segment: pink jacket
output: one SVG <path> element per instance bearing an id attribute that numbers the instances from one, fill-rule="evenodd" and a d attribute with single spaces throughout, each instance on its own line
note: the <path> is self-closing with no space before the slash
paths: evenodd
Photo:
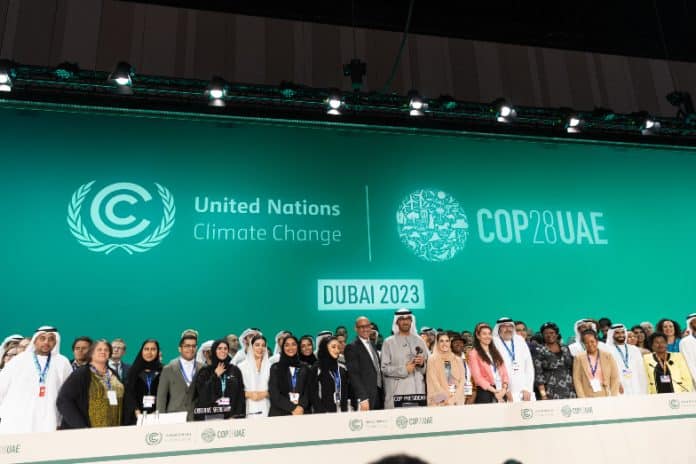
<path id="1" fill-rule="evenodd" d="M 486 390 L 492 386 L 495 388 L 495 381 L 492 366 L 481 359 L 481 358 L 476 350 L 471 350 L 468 356 L 469 366 L 471 370 L 471 374 L 475 385 L 480 388 Z M 509 376 L 504 363 L 497 367 L 503 384 L 509 385 Z"/>

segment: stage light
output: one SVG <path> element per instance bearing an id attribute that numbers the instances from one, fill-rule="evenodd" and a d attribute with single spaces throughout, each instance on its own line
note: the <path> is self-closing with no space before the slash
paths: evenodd
<path id="1" fill-rule="evenodd" d="M 409 99 L 409 112 L 410 116 L 421 116 L 424 114 L 423 111 L 427 106 L 427 105 L 417 91 L 413 90 L 408 93 Z"/>
<path id="2" fill-rule="evenodd" d="M 226 105 L 225 99 L 228 93 L 228 86 L 225 80 L 220 77 L 215 76 L 211 79 L 205 92 L 209 99 L 209 106 L 221 107 Z"/>
<path id="3" fill-rule="evenodd" d="M 577 133 L 581 132 L 583 124 L 583 120 L 576 116 L 570 116 L 567 120 L 565 126 L 567 133 Z"/>
<path id="4" fill-rule="evenodd" d="M 13 80 L 15 77 L 15 73 L 13 63 L 8 60 L 0 60 L 0 92 L 11 92 L 13 87 Z"/>
<path id="5" fill-rule="evenodd" d="M 327 114 L 332 115 L 340 115 L 342 107 L 344 106 L 344 102 L 339 92 L 337 91 L 332 91 L 329 95 L 325 100 L 327 110 Z"/>
<path id="6" fill-rule="evenodd" d="M 650 118 L 647 118 L 644 122 L 641 127 L 641 135 L 653 135 L 657 134 L 660 130 L 661 126 L 660 122 Z"/>
<path id="7" fill-rule="evenodd" d="M 499 99 L 493 102 L 496 109 L 496 121 L 503 123 L 508 123 L 517 117 L 517 112 L 515 108 L 504 99 Z"/>
<path id="8" fill-rule="evenodd" d="M 116 66 L 114 70 L 109 76 L 109 81 L 117 85 L 117 92 L 123 94 L 133 94 L 132 86 L 133 82 L 132 80 L 135 74 L 131 65 L 125 62 L 119 62 Z"/>

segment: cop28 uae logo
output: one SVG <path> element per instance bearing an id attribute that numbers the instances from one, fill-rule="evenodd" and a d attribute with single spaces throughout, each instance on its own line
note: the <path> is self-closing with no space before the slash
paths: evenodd
<path id="1" fill-rule="evenodd" d="M 73 194 L 68 207 L 67 222 L 71 233 L 79 243 L 94 252 L 101 252 L 108 254 L 119 249 L 131 255 L 135 253 L 143 253 L 160 244 L 169 234 L 174 224 L 176 210 L 173 196 L 167 188 L 159 184 L 155 183 L 162 207 L 154 209 L 161 218 L 160 222 L 153 229 L 151 220 L 145 219 L 137 220 L 132 211 L 139 203 L 151 203 L 153 198 L 150 192 L 138 184 L 126 182 L 113 183 L 104 187 L 95 194 L 89 205 L 89 221 L 83 219 L 83 205 L 89 196 L 96 181 L 92 181 L 80 186 Z"/>
<path id="2" fill-rule="evenodd" d="M 402 201 L 396 215 L 400 239 L 414 254 L 425 261 L 440 262 L 452 259 L 458 252 L 464 248 L 469 234 L 468 230 L 469 226 L 465 212 L 456 199 L 444 191 L 438 190 L 418 190 L 413 192 Z"/>

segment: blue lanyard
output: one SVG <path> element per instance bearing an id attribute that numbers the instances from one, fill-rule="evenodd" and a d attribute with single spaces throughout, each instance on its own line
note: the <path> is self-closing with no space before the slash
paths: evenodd
<path id="1" fill-rule="evenodd" d="M 223 398 L 225 396 L 227 381 L 227 372 L 225 371 L 220 377 L 221 388 L 222 390 L 222 394 Z"/>
<path id="2" fill-rule="evenodd" d="M 196 362 L 194 359 L 193 366 L 192 374 L 191 379 L 187 376 L 180 358 L 179 361 L 180 370 L 185 381 L 187 385 L 187 386 L 191 384 L 194 374 L 195 376 L 196 368 Z"/>
<path id="3" fill-rule="evenodd" d="M 35 352 L 33 355 L 35 366 L 39 375 L 39 381 L 40 385 L 44 385 L 45 383 L 48 370 L 50 364 L 51 356 L 49 352 L 45 365 L 42 371 L 41 367 Z"/>
<path id="4" fill-rule="evenodd" d="M 297 377 L 299 369 L 299 367 L 296 367 L 293 374 L 291 376 L 291 387 L 293 392 L 295 392 L 296 391 Z"/>
<path id="5" fill-rule="evenodd" d="M 147 387 L 148 395 L 151 395 L 151 387 L 154 376 L 154 374 L 152 373 L 147 373 L 145 378 Z"/>
<path id="6" fill-rule="evenodd" d="M 512 350 L 509 349 L 505 341 L 501 337 L 501 342 L 502 342 L 506 350 L 510 356 L 513 362 L 515 362 L 515 350 L 514 339 L 512 340 L 511 341 Z"/>
<path id="7" fill-rule="evenodd" d="M 625 348 L 625 356 L 621 351 L 619 347 L 619 345 L 615 345 L 621 356 L 626 369 L 630 368 L 629 367 L 629 351 L 627 345 Z"/>
<path id="8" fill-rule="evenodd" d="M 332 377 L 334 381 L 335 387 L 335 392 L 339 393 L 340 396 L 341 390 L 341 380 L 340 371 L 338 368 L 335 375 L 333 372 L 329 372 Z"/>
<path id="9" fill-rule="evenodd" d="M 591 359 L 589 354 L 587 354 L 588 363 L 591 371 L 592 377 L 594 378 L 598 368 L 599 364 L 599 353 L 598 351 L 596 360 L 594 368 L 592 365 L 591 360 Z"/>
<path id="10" fill-rule="evenodd" d="M 106 385 L 106 387 L 108 391 L 112 390 L 111 383 L 111 374 L 110 370 L 107 365 L 106 373 L 104 377 Z M 90 369 L 97 375 L 101 377 L 101 376 L 94 367 L 90 365 Z"/>

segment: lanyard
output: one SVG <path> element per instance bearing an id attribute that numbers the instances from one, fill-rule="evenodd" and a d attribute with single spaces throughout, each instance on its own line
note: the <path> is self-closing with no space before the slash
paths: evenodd
<path id="1" fill-rule="evenodd" d="M 470 381 L 469 374 L 469 370 L 467 366 L 467 361 L 465 360 L 463 360 L 464 369 L 465 373 L 465 381 L 468 382 Z"/>
<path id="2" fill-rule="evenodd" d="M 664 375 L 666 375 L 670 372 L 668 372 L 668 367 L 667 362 L 668 364 L 669 357 L 664 361 L 662 361 L 656 354 L 655 357 L 657 360 L 662 370 Z"/>
<path id="3" fill-rule="evenodd" d="M 340 371 L 338 368 L 335 375 L 333 372 L 329 372 L 334 381 L 335 387 L 335 392 L 339 393 L 340 396 L 341 392 L 341 380 Z M 293 388 L 294 390 L 294 385 Z"/>
<path id="4" fill-rule="evenodd" d="M 297 377 L 299 369 L 299 367 L 295 367 L 294 371 L 291 376 L 291 387 L 293 392 L 297 391 L 296 390 L 297 381 Z"/>
<path id="5" fill-rule="evenodd" d="M 196 371 L 196 362 L 194 359 L 193 364 L 193 368 L 191 376 L 191 378 L 188 377 L 182 363 L 180 358 L 179 361 L 180 370 L 185 381 L 188 387 L 191 383 L 194 375 Z"/>
<path id="6" fill-rule="evenodd" d="M 145 378 L 147 387 L 148 395 L 151 395 L 151 387 L 154 375 L 153 373 L 147 373 Z"/>
<path id="7" fill-rule="evenodd" d="M 40 385 L 45 385 L 46 378 L 51 358 L 50 352 L 47 357 L 46 363 L 42 371 L 37 355 L 34 352 L 33 357 L 35 366 L 39 375 L 39 381 Z"/>
<path id="8" fill-rule="evenodd" d="M 221 388 L 222 392 L 222 396 L 224 397 L 225 395 L 227 383 L 227 372 L 225 371 L 220 377 Z"/>
<path id="9" fill-rule="evenodd" d="M 597 356 L 594 367 L 592 365 L 591 359 L 589 354 L 587 354 L 588 363 L 591 371 L 592 377 L 594 378 L 598 368 L 599 364 L 599 353 L 597 353 Z"/>
<path id="10" fill-rule="evenodd" d="M 110 370 L 107 365 L 106 373 L 103 377 L 105 381 L 107 391 L 108 391 L 112 390 L 111 383 L 111 374 Z M 90 365 L 90 369 L 97 375 L 100 377 L 102 377 L 94 367 Z"/>
<path id="11" fill-rule="evenodd" d="M 629 367 L 629 351 L 627 346 L 625 346 L 625 354 L 620 351 L 619 345 L 615 345 L 621 356 L 625 367 L 627 370 Z"/>
<path id="12" fill-rule="evenodd" d="M 514 340 L 511 340 L 511 343 L 512 349 L 508 348 L 508 347 L 505 341 L 501 337 L 501 342 L 502 342 L 506 350 L 510 356 L 513 362 L 515 362 L 515 347 Z"/>

